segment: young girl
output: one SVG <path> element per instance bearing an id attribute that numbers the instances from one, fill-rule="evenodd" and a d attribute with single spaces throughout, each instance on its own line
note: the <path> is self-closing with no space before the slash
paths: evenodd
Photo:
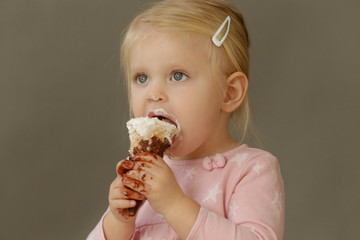
<path id="1" fill-rule="evenodd" d="M 87 239 L 204 239 L 208 240 L 229 239 L 282 239 L 284 224 L 284 189 L 277 159 L 269 153 L 237 142 L 230 137 L 228 129 L 230 117 L 240 126 L 244 138 L 249 122 L 249 106 L 247 98 L 249 61 L 248 50 L 249 40 L 243 17 L 232 4 L 219 0 L 166 0 L 155 4 L 135 18 L 126 32 L 122 47 L 122 62 L 128 85 L 130 103 L 133 117 L 153 116 L 159 114 L 177 123 L 178 133 L 172 147 L 168 149 L 164 158 L 148 156 L 142 158 L 124 175 L 118 175 L 111 185 L 109 193 L 109 209 Z M 146 200 L 134 217 L 123 216 L 123 210 L 135 206 L 135 200 Z M 127 160 L 121 160 L 117 166 L 123 166 Z"/>

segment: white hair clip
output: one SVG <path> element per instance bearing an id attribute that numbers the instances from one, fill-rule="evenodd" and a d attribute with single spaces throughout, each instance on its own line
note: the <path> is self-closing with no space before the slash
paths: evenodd
<path id="1" fill-rule="evenodd" d="M 230 16 L 227 16 L 223 23 L 222 24 L 213 36 L 212 39 L 213 43 L 218 47 L 221 47 L 223 43 L 227 37 L 228 33 L 229 33 L 230 25 L 230 20 L 231 22 Z M 219 35 L 223 30 L 226 24 L 227 24 L 227 29 L 222 39 L 220 41 L 218 38 Z"/>

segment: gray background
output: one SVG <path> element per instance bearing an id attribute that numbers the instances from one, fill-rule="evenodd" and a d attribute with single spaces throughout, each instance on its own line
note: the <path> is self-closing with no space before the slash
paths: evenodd
<path id="1" fill-rule="evenodd" d="M 118 57 L 120 33 L 146 1 L 80 0 L 0 0 L 0 214 L 0 239 L 84 239 L 96 224 L 107 207 L 108 186 L 115 176 L 115 164 L 127 154 L 128 143 L 125 125 L 127 108 L 125 93 L 120 81 L 119 61 Z M 359 65 L 360 49 L 360 2 L 356 0 L 331 1 L 319 0 L 290 1 L 286 0 L 259 1 L 249 0 L 234 1 L 246 18 L 252 42 L 250 88 L 255 112 L 255 120 L 259 129 L 264 148 L 276 155 L 279 159 L 286 186 L 286 222 L 285 239 L 299 240 L 308 239 L 360 239 L 359 227 L 360 199 L 359 189 L 360 177 L 360 161 L 358 152 L 360 115 L 359 111 L 360 69 Z"/>

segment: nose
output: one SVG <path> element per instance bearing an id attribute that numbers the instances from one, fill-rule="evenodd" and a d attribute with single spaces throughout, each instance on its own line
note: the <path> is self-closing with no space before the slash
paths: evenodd
<path id="1" fill-rule="evenodd" d="M 166 92 L 166 84 L 161 82 L 162 81 L 155 81 L 157 80 L 150 82 L 148 89 L 147 95 L 148 102 L 163 102 L 168 100 L 168 98 Z"/>

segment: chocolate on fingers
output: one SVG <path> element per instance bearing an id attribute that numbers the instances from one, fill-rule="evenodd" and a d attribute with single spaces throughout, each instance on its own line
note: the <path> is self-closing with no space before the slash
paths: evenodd
<path id="1" fill-rule="evenodd" d="M 128 160 L 123 161 L 118 167 L 117 171 L 120 176 L 123 176 L 123 183 L 133 189 L 139 192 L 146 191 L 146 187 L 144 184 L 144 180 L 149 176 L 144 172 L 138 174 L 134 173 L 133 177 L 137 177 L 139 180 L 131 179 L 130 176 L 126 177 L 127 173 L 133 169 L 140 169 L 145 166 L 147 161 L 151 162 L 151 158 L 163 157 L 166 150 L 171 146 L 173 142 L 172 140 L 177 132 L 177 127 L 175 123 L 163 116 L 159 117 L 155 117 L 151 118 L 147 117 L 130 119 L 127 123 L 127 127 L 129 131 L 130 147 Z M 143 201 L 137 201 L 136 207 L 129 208 L 127 214 L 130 216 L 135 216 L 138 209 Z M 134 165 L 128 162 L 129 160 L 134 161 Z"/>

